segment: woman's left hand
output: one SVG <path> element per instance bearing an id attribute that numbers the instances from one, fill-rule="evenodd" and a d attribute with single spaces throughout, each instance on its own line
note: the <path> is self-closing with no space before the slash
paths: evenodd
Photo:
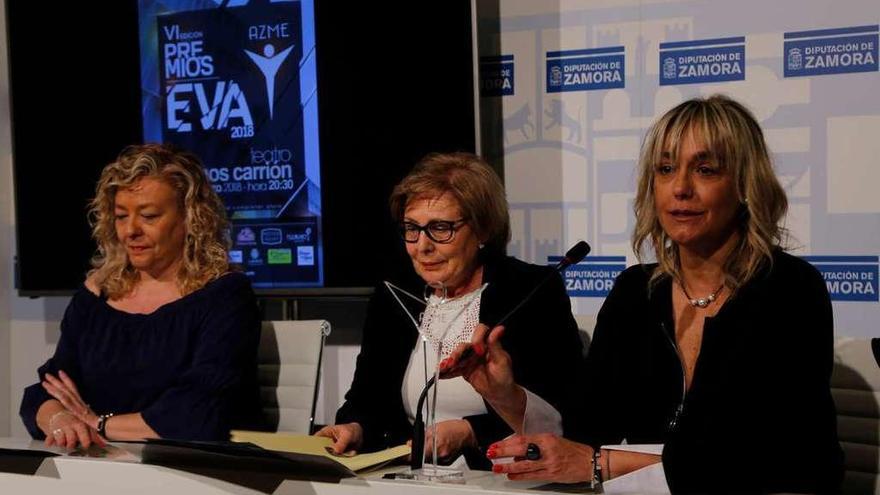
<path id="1" fill-rule="evenodd" d="M 72 449 L 79 445 L 87 449 L 92 443 L 102 447 L 106 445 L 105 440 L 99 436 L 95 429 L 91 428 L 67 411 L 63 410 L 54 414 L 50 420 L 46 434 L 45 445 L 49 447 L 56 445 L 63 448 Z"/>
<path id="2" fill-rule="evenodd" d="M 493 459 L 504 457 L 516 457 L 517 461 L 506 464 L 494 464 L 493 472 L 507 474 L 510 480 L 545 480 L 564 483 L 584 482 L 592 480 L 592 447 L 571 441 L 552 434 L 539 434 L 537 435 L 517 435 L 491 445 L 488 450 L 487 457 Z M 542 456 L 537 460 L 525 460 L 526 450 L 530 443 L 537 445 Z"/>
<path id="3" fill-rule="evenodd" d="M 58 378 L 49 373 L 45 373 L 45 379 L 42 383 L 43 387 L 48 393 L 62 404 L 66 410 L 76 418 L 87 425 L 91 428 L 97 429 L 98 417 L 82 399 L 75 384 L 64 371 L 60 370 Z"/>
<path id="4" fill-rule="evenodd" d="M 450 459 L 458 456 L 464 448 L 469 447 L 476 446 L 476 438 L 470 423 L 466 420 L 459 419 L 443 421 L 437 423 L 437 447 L 438 459 Z M 433 434 L 433 430 L 429 424 L 426 430 L 424 452 L 426 458 L 432 456 L 433 449 L 432 444 Z"/>

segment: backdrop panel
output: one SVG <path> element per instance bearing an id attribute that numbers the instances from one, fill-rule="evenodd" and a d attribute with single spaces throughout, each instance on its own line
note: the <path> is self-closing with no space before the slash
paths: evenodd
<path id="1" fill-rule="evenodd" d="M 875 191 L 880 182 L 880 112 L 878 60 L 879 3 L 874 0 L 696 1 L 572 0 L 551 2 L 480 0 L 478 6 L 483 137 L 495 137 L 500 150 L 484 143 L 487 155 L 502 160 L 514 229 L 509 254 L 538 263 L 548 263 L 580 238 L 594 246 L 593 255 L 565 274 L 576 314 L 595 314 L 622 267 L 636 262 L 628 242 L 635 222 L 632 210 L 639 148 L 648 125 L 659 115 L 687 98 L 725 92 L 751 107 L 766 132 L 778 174 L 789 197 L 790 209 L 784 225 L 792 232 L 793 252 L 813 263 L 825 278 L 833 301 L 837 335 L 878 336 L 878 254 L 880 250 L 880 196 Z"/>

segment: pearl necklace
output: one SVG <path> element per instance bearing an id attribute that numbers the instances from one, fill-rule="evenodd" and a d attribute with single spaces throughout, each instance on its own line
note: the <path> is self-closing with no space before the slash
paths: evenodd
<path id="1" fill-rule="evenodd" d="M 722 283 L 715 291 L 704 298 L 691 298 L 686 289 L 683 283 L 680 284 L 682 291 L 688 300 L 689 304 L 694 307 L 702 308 L 706 308 L 710 304 L 716 300 L 718 296 L 724 288 L 724 283 Z"/>

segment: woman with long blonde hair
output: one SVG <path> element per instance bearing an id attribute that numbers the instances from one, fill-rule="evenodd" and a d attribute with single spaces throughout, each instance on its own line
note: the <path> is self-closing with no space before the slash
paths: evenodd
<path id="1" fill-rule="evenodd" d="M 639 164 L 633 245 L 637 254 L 657 261 L 630 267 L 619 276 L 599 313 L 582 380 L 571 392 L 583 398 L 579 413 L 565 417 L 565 435 L 520 435 L 491 446 L 488 458 L 514 456 L 527 459 L 494 467 L 512 479 L 538 479 L 567 482 L 608 480 L 646 467 L 639 475 L 648 482 L 637 491 L 662 492 L 668 487 L 674 493 L 755 493 L 778 492 L 836 493 L 842 476 L 842 453 L 837 439 L 835 410 L 830 391 L 833 345 L 832 308 L 824 280 L 813 266 L 785 252 L 785 232 L 781 224 L 787 208 L 786 196 L 775 175 L 761 128 L 749 109 L 727 97 L 719 95 L 685 101 L 660 117 L 648 131 Z M 519 421 L 529 413 L 508 404 L 517 387 L 507 365 L 509 358 L 495 337 L 497 329 L 488 336 L 488 360 L 459 370 L 503 417 Z M 473 339 L 480 343 L 488 333 L 482 328 Z"/>

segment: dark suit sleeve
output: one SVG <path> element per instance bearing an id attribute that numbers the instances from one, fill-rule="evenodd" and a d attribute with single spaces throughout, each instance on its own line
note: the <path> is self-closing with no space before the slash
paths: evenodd
<path id="1" fill-rule="evenodd" d="M 765 300 L 758 318 L 765 321 L 748 346 L 743 346 L 734 365 L 739 377 L 724 395 L 737 399 L 726 402 L 704 418 L 682 418 L 683 431 L 673 434 L 665 446 L 663 457 L 664 468 L 671 491 L 675 493 L 736 492 L 790 492 L 833 493 L 837 491 L 841 477 L 841 453 L 836 437 L 836 419 L 829 386 L 833 357 L 833 328 L 831 303 L 822 277 L 811 267 L 802 262 L 786 269 L 780 281 L 758 296 Z M 748 331 L 728 327 L 728 331 Z M 685 429 L 686 421 L 693 428 Z"/>
<path id="2" fill-rule="evenodd" d="M 576 322 L 572 314 L 570 302 L 561 277 L 556 274 L 544 287 L 539 296 L 535 298 L 531 312 L 525 316 L 530 325 L 531 330 L 521 334 L 521 341 L 517 342 L 517 354 L 524 354 L 528 357 L 514 362 L 514 374 L 519 384 L 541 397 L 556 408 L 563 417 L 572 415 L 573 398 L 576 394 L 576 385 L 572 385 L 583 363 L 583 348 Z"/>
<path id="3" fill-rule="evenodd" d="M 576 323 L 571 313 L 570 302 L 560 276 L 555 275 L 508 321 L 502 345 L 511 356 L 515 380 L 520 385 L 546 400 L 564 416 L 568 413 L 571 406 L 570 398 L 573 394 L 570 381 L 576 374 L 582 359 L 582 347 Z M 512 429 L 487 405 L 488 413 L 466 417 L 475 433 L 481 452 L 489 445 L 513 433 Z M 510 300 L 503 301 L 502 305 L 514 306 L 520 301 L 515 297 Z M 538 280 L 544 277 L 547 271 L 541 270 Z M 522 281 L 523 286 L 529 288 L 528 281 Z M 488 467 L 482 464 L 483 457 L 478 467 Z M 475 466 L 468 457 L 471 468 Z"/>
<path id="4" fill-rule="evenodd" d="M 626 416 L 620 409 L 626 407 L 625 396 L 619 392 L 627 386 L 619 381 L 625 374 L 619 369 L 625 367 L 626 358 L 620 352 L 622 330 L 627 324 L 627 294 L 633 292 L 633 285 L 642 283 L 642 277 L 635 277 L 635 267 L 619 275 L 599 311 L 586 358 L 574 378 L 572 388 L 572 403 L 569 414 L 563 415 L 565 437 L 596 447 L 609 444 L 620 444 L 624 437 L 624 426 L 620 421 Z"/>
<path id="5" fill-rule="evenodd" d="M 384 286 L 379 286 L 370 301 L 363 329 L 361 346 L 351 387 L 345 396 L 345 401 L 336 414 L 336 424 L 356 422 L 362 426 L 364 435 L 362 450 L 368 451 L 377 450 L 401 444 L 411 437 L 407 421 L 403 414 L 401 392 L 401 381 L 412 347 L 411 339 L 401 338 L 406 331 L 406 320 L 401 320 L 400 316 L 406 318 Z"/>
<path id="6" fill-rule="evenodd" d="M 94 295 L 84 292 L 88 289 L 82 288 L 72 299 L 65 311 L 61 324 L 61 335 L 53 356 L 38 369 L 38 382 L 25 388 L 20 409 L 20 415 L 25 426 L 31 436 L 35 439 L 44 439 L 45 435 L 36 424 L 36 414 L 44 402 L 52 398 L 41 385 L 46 373 L 50 373 L 57 377 L 59 369 L 65 371 L 75 383 L 80 383 L 80 368 L 77 356 L 77 346 L 79 333 L 86 324 L 90 304 L 96 299 Z"/>

